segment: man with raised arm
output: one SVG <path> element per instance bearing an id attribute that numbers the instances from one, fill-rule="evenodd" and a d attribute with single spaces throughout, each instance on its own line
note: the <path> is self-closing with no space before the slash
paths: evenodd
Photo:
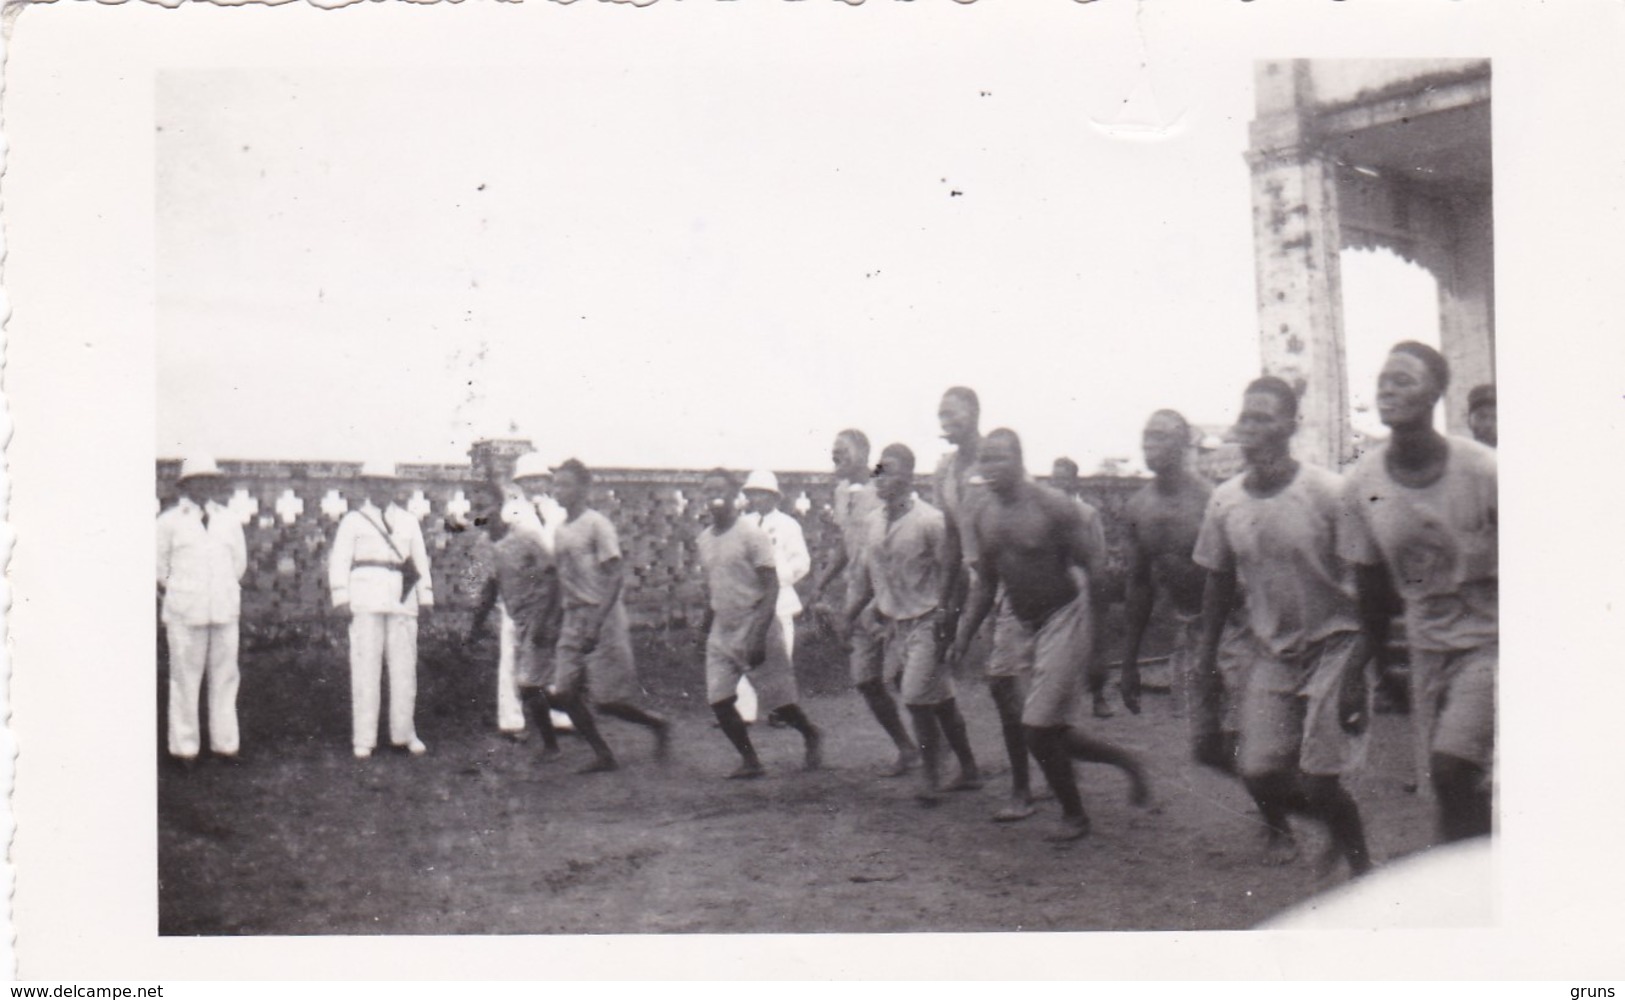
<path id="1" fill-rule="evenodd" d="M 839 612 L 831 612 L 824 596 L 835 579 L 843 579 L 848 594 L 854 587 L 853 579 L 861 565 L 867 517 L 882 507 L 868 465 L 870 441 L 860 429 L 841 430 L 833 443 L 832 454 L 836 480 L 832 514 L 841 534 L 841 544 L 834 548 L 834 557 L 818 577 L 814 589 L 814 600 L 833 619 Z M 918 755 L 905 729 L 896 704 L 885 684 L 881 628 L 871 603 L 846 631 L 851 680 L 870 710 L 897 749 L 896 761 L 884 772 L 889 776 L 901 776 L 918 762 Z"/>
<path id="2" fill-rule="evenodd" d="M 1442 435 L 1433 428 L 1433 410 L 1448 385 L 1449 367 L 1438 351 L 1417 342 L 1402 342 L 1392 349 L 1378 378 L 1377 408 L 1392 437 L 1364 455 L 1348 476 L 1346 502 L 1352 529 L 1344 536 L 1342 551 L 1358 568 L 1361 617 L 1376 649 L 1386 649 L 1394 590 L 1403 598 L 1412 692 L 1411 711 L 1416 737 L 1437 802 L 1439 834 L 1447 841 L 1490 834 L 1493 824 L 1491 777 L 1494 753 L 1496 678 L 1498 667 L 1498 478 L 1496 453 L 1480 443 Z"/>
<path id="3" fill-rule="evenodd" d="M 1342 479 L 1333 472 L 1301 464 L 1291 457 L 1290 441 L 1297 428 L 1297 396 L 1282 379 L 1266 375 L 1247 385 L 1236 432 L 1247 470 L 1213 490 L 1193 556 L 1208 573 L 1204 588 L 1202 644 L 1198 672 L 1202 732 L 1218 730 L 1218 648 L 1239 585 L 1243 590 L 1255 651 L 1241 705 L 1239 770 L 1266 823 L 1266 860 L 1281 863 L 1297 856 L 1287 814 L 1297 812 L 1324 823 L 1332 839 L 1324 867 L 1341 855 L 1355 876 L 1371 868 L 1359 807 L 1342 784 L 1341 775 L 1361 759 L 1369 717 L 1369 689 L 1365 675 L 1369 646 L 1359 628 L 1351 571 L 1337 551 L 1346 527 L 1342 506 Z"/>
<path id="4" fill-rule="evenodd" d="M 970 510 L 977 544 L 976 572 L 964 619 L 959 623 L 949 662 L 959 662 L 1002 588 L 1011 616 L 1032 644 L 1032 679 L 1019 715 L 1026 747 L 1038 762 L 1062 809 L 1061 826 L 1049 839 L 1070 840 L 1087 835 L 1090 828 L 1073 771 L 1072 759 L 1108 763 L 1124 771 L 1132 783 L 1132 801 L 1141 805 L 1150 800 L 1143 767 L 1135 756 L 1115 745 L 1089 737 L 1071 724 L 1095 648 L 1088 576 L 1099 569 L 1104 553 L 1094 550 L 1092 534 L 1079 505 L 1055 491 L 1031 482 L 1024 470 L 1020 440 L 1013 431 L 1000 428 L 980 442 L 979 465 L 987 486 L 987 499 Z"/>
<path id="5" fill-rule="evenodd" d="M 596 759 L 582 773 L 616 770 L 617 763 L 606 743 L 597 734 L 591 710 L 647 728 L 653 736 L 656 758 L 666 756 L 670 725 L 665 718 L 633 704 L 639 693 L 624 594 L 625 569 L 616 529 L 608 518 L 588 504 L 592 474 L 582 462 L 571 458 L 553 471 L 553 495 L 565 510 L 565 520 L 555 528 L 554 541 L 564 616 L 555 655 L 554 677 L 550 693 L 557 694 L 574 726 L 595 750 Z"/>
<path id="6" fill-rule="evenodd" d="M 867 537 L 854 585 L 849 590 L 844 619 L 848 631 L 871 604 L 884 629 L 886 659 L 901 676 L 901 696 L 911 715 L 923 761 L 923 785 L 918 797 L 923 804 L 935 803 L 940 786 L 941 746 L 944 738 L 958 760 L 961 771 L 947 791 L 973 790 L 982 787 L 979 772 L 956 701 L 952 676 L 940 653 L 942 580 L 948 568 L 945 518 L 935 507 L 913 496 L 915 454 L 903 444 L 892 444 L 883 451 L 876 483 L 884 508 L 869 515 L 864 526 Z"/>
<path id="7" fill-rule="evenodd" d="M 701 489 L 711 523 L 696 538 L 707 590 L 707 613 L 704 627 L 707 697 L 721 729 L 741 756 L 741 765 L 727 777 L 752 780 L 766 773 L 735 705 L 738 680 L 748 674 L 762 701 L 786 724 L 803 736 L 807 770 L 821 767 L 821 734 L 799 707 L 796 684 L 776 615 L 779 584 L 771 542 L 763 531 L 742 519 L 737 503 L 741 484 L 731 472 L 719 468 L 707 474 Z"/>

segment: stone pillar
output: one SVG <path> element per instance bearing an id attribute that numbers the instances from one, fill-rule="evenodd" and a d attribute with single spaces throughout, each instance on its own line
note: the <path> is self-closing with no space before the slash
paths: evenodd
<path id="1" fill-rule="evenodd" d="M 528 439 L 486 439 L 475 442 L 468 452 L 475 479 L 480 481 L 505 482 L 511 479 L 513 470 L 518 457 L 536 450 Z"/>
<path id="2" fill-rule="evenodd" d="M 1471 436 L 1467 424 L 1467 395 L 1474 386 L 1494 382 L 1494 272 L 1492 214 L 1489 193 L 1479 196 L 1454 199 L 1447 266 L 1438 270 L 1441 348 L 1451 367 L 1451 382 L 1445 398 L 1446 427 L 1450 433 Z"/>
<path id="3" fill-rule="evenodd" d="M 1307 119 L 1314 99 L 1307 62 L 1297 60 L 1259 62 L 1256 67 L 1257 115 L 1251 126 L 1251 148 L 1247 155 L 1252 181 L 1259 329 L 1263 371 L 1283 378 L 1299 392 L 1301 425 L 1293 450 L 1300 460 L 1336 470 L 1348 459 L 1350 435 L 1343 335 L 1340 272 L 1341 241 L 1335 166 L 1321 158 L 1313 143 Z"/>

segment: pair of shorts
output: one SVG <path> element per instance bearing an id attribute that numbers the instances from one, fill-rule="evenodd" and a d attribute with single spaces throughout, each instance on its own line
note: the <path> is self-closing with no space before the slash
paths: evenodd
<path id="1" fill-rule="evenodd" d="M 1002 584 L 996 594 L 992 644 L 985 672 L 988 678 L 1025 676 L 1033 670 L 1035 651 L 1035 631 L 1016 617 Z"/>
<path id="2" fill-rule="evenodd" d="M 850 678 L 855 687 L 866 683 L 884 681 L 884 639 L 885 631 L 872 599 L 858 615 L 850 634 Z"/>
<path id="3" fill-rule="evenodd" d="M 1032 675 L 1022 714 L 1022 724 L 1037 728 L 1064 726 L 1070 723 L 1089 666 L 1094 644 L 1092 613 L 1088 592 L 1080 592 L 1071 602 L 1053 612 L 1033 632 Z"/>
<path id="4" fill-rule="evenodd" d="M 706 679 L 708 704 L 716 705 L 736 696 L 739 680 L 747 676 L 758 695 L 759 703 L 772 711 L 798 702 L 798 693 L 779 621 L 775 617 L 770 624 L 765 643 L 765 660 L 754 668 L 747 665 L 746 656 L 752 614 L 748 613 L 729 616 L 718 615 L 713 622 L 706 644 Z"/>
<path id="5" fill-rule="evenodd" d="M 1295 770 L 1310 775 L 1341 775 L 1364 761 L 1368 733 L 1350 734 L 1343 729 L 1339 715 L 1339 696 L 1342 683 L 1350 671 L 1365 671 L 1368 658 L 1360 653 L 1367 648 L 1358 632 L 1339 632 L 1320 641 L 1303 654 L 1289 657 L 1276 656 L 1255 641 L 1255 656 L 1241 702 L 1239 768 L 1243 776 L 1257 776 Z"/>
<path id="6" fill-rule="evenodd" d="M 950 671 L 943 657 L 939 657 L 935 614 L 928 614 L 916 618 L 886 621 L 885 649 L 888 675 L 901 677 L 901 699 L 905 705 L 915 706 L 934 705 L 955 697 Z"/>
<path id="7" fill-rule="evenodd" d="M 1413 690 L 1420 693 L 1419 703 L 1412 708 L 1417 720 L 1419 742 L 1433 754 L 1444 754 L 1474 763 L 1487 770 L 1493 766 L 1496 705 L 1496 677 L 1498 670 L 1498 642 L 1469 650 L 1446 651 L 1410 650 Z"/>
<path id="8" fill-rule="evenodd" d="M 592 701 L 601 704 L 631 703 L 641 692 L 636 678 L 628 617 L 622 602 L 618 600 L 606 618 L 590 653 L 584 651 L 592 641 L 591 625 L 600 611 L 597 607 L 588 605 L 569 606 L 565 608 L 555 656 L 553 686 L 561 692 L 579 694 L 585 692 Z"/>

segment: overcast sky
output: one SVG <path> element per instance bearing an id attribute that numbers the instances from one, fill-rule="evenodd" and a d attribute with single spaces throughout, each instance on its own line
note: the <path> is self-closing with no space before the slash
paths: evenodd
<path id="1" fill-rule="evenodd" d="M 879 445 L 901 439 L 931 462 L 943 449 L 933 416 L 942 388 L 962 382 L 982 392 L 985 425 L 1017 428 L 1037 469 L 1064 452 L 1090 470 L 1110 455 L 1138 459 L 1138 430 L 1151 409 L 1172 405 L 1203 425 L 1231 421 L 1242 384 L 1258 371 L 1246 135 L 1253 108 L 1249 62 L 1163 60 L 1145 77 L 1131 51 L 1080 58 L 1080 39 L 1065 32 L 1025 38 L 1019 60 L 973 26 L 911 40 L 868 34 L 801 47 L 787 28 L 745 49 L 723 36 L 620 32 L 600 40 L 561 33 L 528 71 L 170 71 L 157 79 L 159 456 L 208 451 L 220 457 L 461 461 L 479 437 L 526 435 L 549 457 L 623 466 L 824 469 L 833 432 L 857 425 Z M 1344 267 L 1355 392 L 1364 390 L 1381 346 L 1408 335 L 1437 341 L 1431 277 L 1392 260 L 1362 254 Z"/>

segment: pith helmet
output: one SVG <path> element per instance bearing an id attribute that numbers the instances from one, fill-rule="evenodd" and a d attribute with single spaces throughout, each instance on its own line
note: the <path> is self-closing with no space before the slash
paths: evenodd
<path id="1" fill-rule="evenodd" d="M 204 456 L 190 456 L 182 460 L 178 481 L 201 477 L 222 477 L 221 472 L 212 458 Z"/>
<path id="2" fill-rule="evenodd" d="M 765 470 L 757 470 L 750 473 L 741 489 L 747 492 L 752 490 L 767 492 L 777 495 L 781 495 L 777 479 L 773 472 Z"/>
<path id="3" fill-rule="evenodd" d="M 519 456 L 516 462 L 513 474 L 513 480 L 551 476 L 552 471 L 540 453 L 535 451 Z"/>

